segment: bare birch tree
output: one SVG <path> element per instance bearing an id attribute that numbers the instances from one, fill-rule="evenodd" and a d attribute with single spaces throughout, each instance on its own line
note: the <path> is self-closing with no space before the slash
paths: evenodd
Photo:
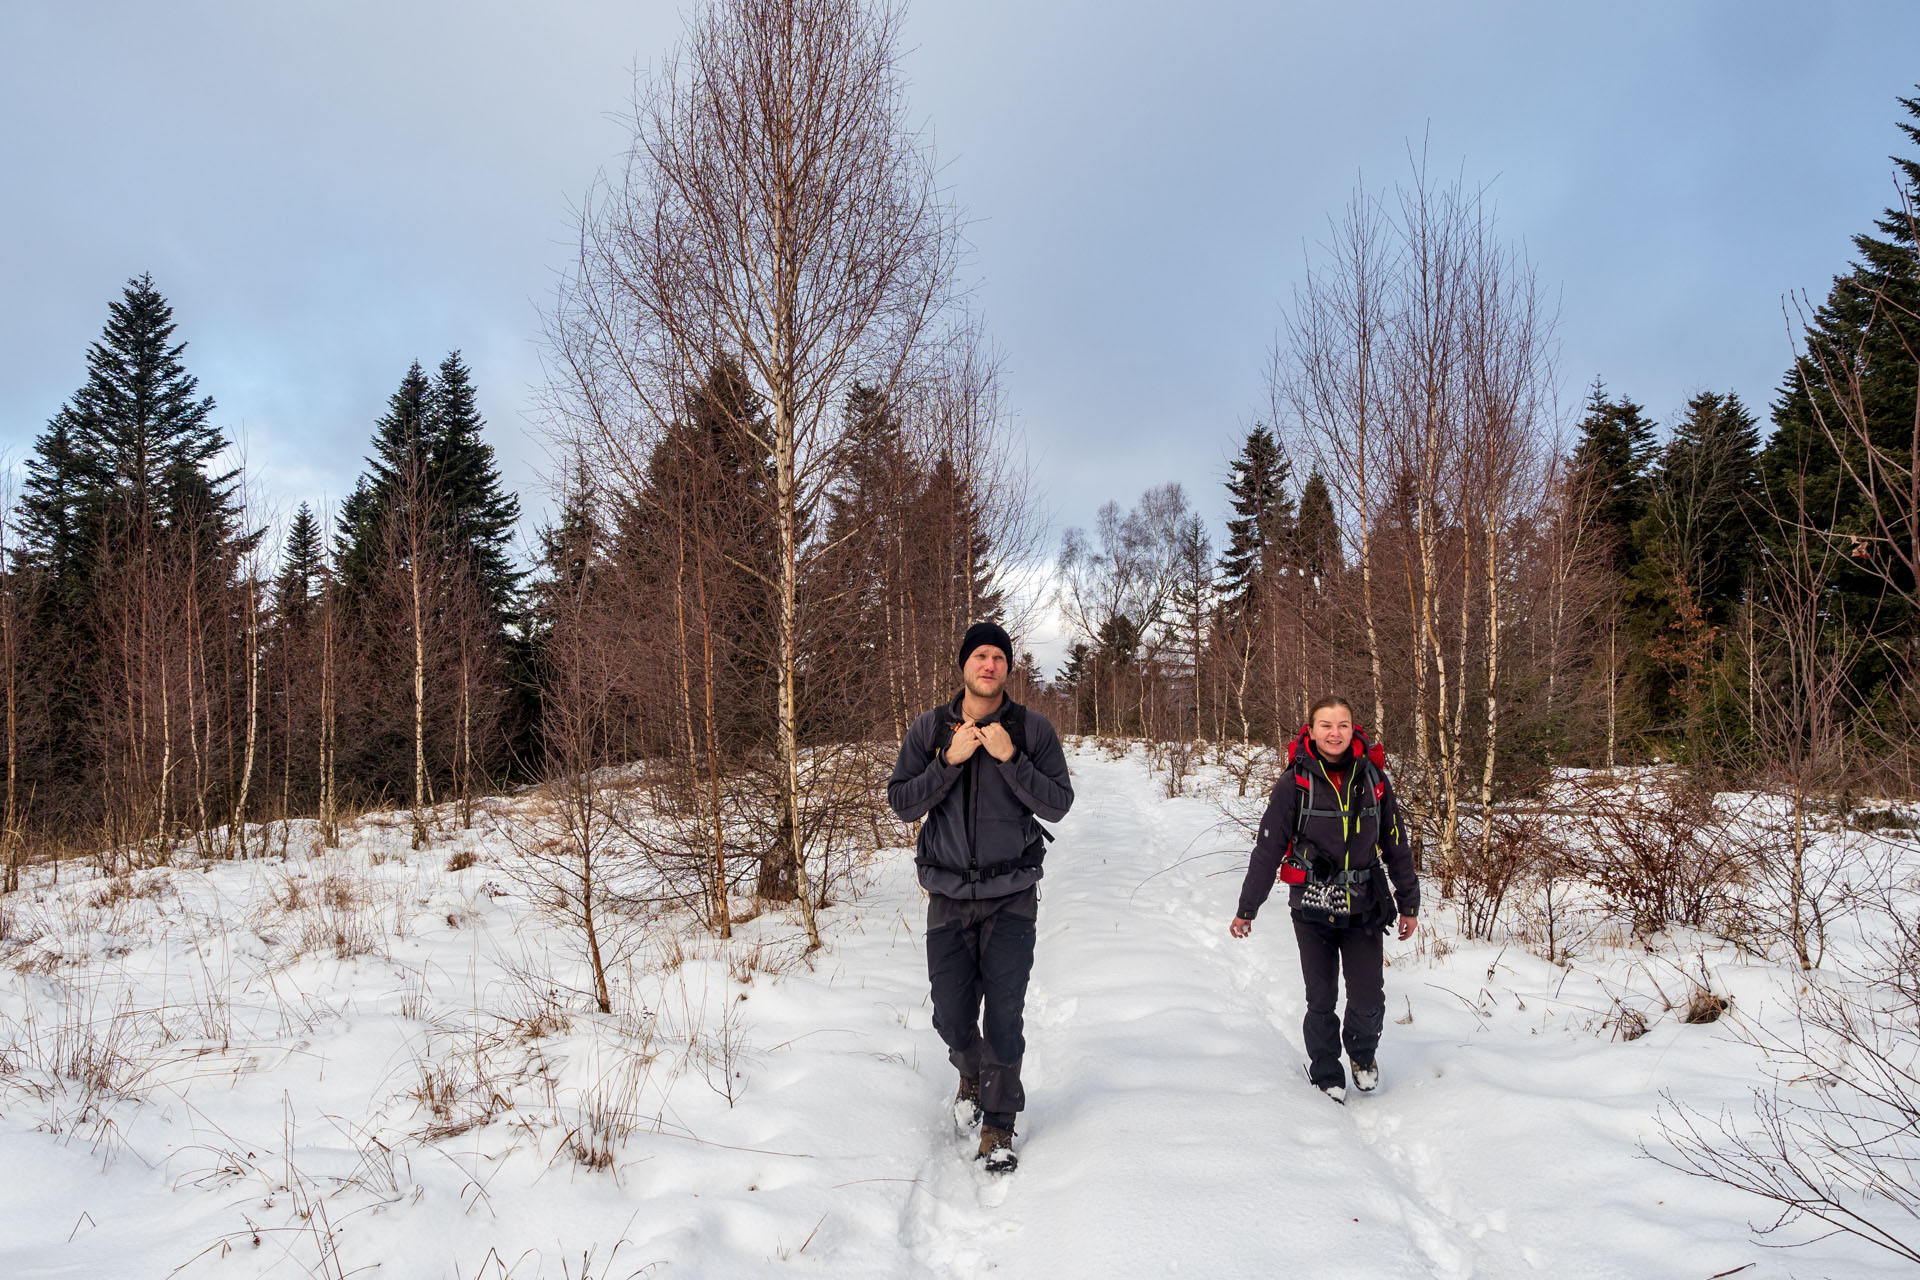
<path id="1" fill-rule="evenodd" d="M 25 849 L 23 798 L 21 791 L 21 699 L 20 678 L 23 668 L 23 621 L 30 613 L 29 576 L 13 563 L 9 553 L 14 515 L 13 496 L 9 488 L 0 487 L 0 708 L 4 713 L 5 791 L 0 808 L 0 863 L 4 863 L 0 892 L 10 893 L 18 890 Z"/>
<path id="2" fill-rule="evenodd" d="M 1268 379 L 1277 422 L 1292 421 L 1293 435 L 1317 462 L 1337 502 L 1351 518 L 1341 523 L 1354 545 L 1361 581 L 1362 610 L 1371 683 L 1373 724 L 1378 732 L 1385 726 L 1382 659 L 1374 596 L 1373 530 L 1381 471 L 1381 370 L 1390 315 L 1390 285 L 1397 268 L 1388 242 L 1385 216 L 1374 196 L 1357 187 L 1321 250 L 1321 265 L 1309 267 L 1304 285 L 1296 292 L 1285 332 L 1287 348 L 1273 350 Z M 1424 765 L 1424 735 L 1419 746 Z"/>
<path id="3" fill-rule="evenodd" d="M 1479 804 L 1482 864 L 1492 859 L 1494 786 L 1500 751 L 1504 640 L 1511 628 L 1517 587 L 1514 561 L 1525 529 L 1544 508 L 1542 482 L 1551 465 L 1553 375 L 1550 361 L 1551 317 L 1546 314 L 1530 263 L 1517 251 L 1498 241 L 1491 218 L 1478 210 L 1468 230 L 1466 298 L 1462 311 L 1466 413 L 1466 450 L 1474 462 L 1464 504 L 1467 528 L 1479 543 L 1484 645 L 1484 715 Z"/>
<path id="4" fill-rule="evenodd" d="M 774 466 L 770 496 L 779 549 L 768 586 L 775 620 L 775 796 L 780 836 L 761 886 L 768 896 L 799 898 L 811 940 L 818 938 L 803 841 L 797 677 L 802 621 L 799 588 L 809 550 L 803 520 L 838 473 L 839 404 L 854 382 L 887 390 L 900 382 L 928 324 L 945 301 L 955 256 L 956 220 L 937 185 L 930 149 L 909 124 L 900 73 L 899 10 L 847 0 L 723 0 L 694 17 L 683 45 L 642 85 L 630 118 L 633 140 L 623 172 L 592 191 L 582 212 L 579 260 L 559 299 L 550 332 L 566 420 L 592 455 L 637 477 L 652 440 L 678 416 L 684 386 L 723 357 L 737 360 L 768 408 L 764 424 L 751 423 Z"/>
<path id="5" fill-rule="evenodd" d="M 1463 814 L 1475 789 L 1482 813 L 1491 804 L 1499 763 L 1507 638 L 1516 625 L 1520 534 L 1538 500 L 1552 434 L 1550 327 L 1529 264 L 1502 241 L 1480 195 L 1459 181 L 1436 182 L 1420 156 L 1389 206 L 1359 189 L 1313 262 L 1289 316 L 1284 343 L 1272 353 L 1270 381 L 1277 416 L 1290 423 L 1290 436 L 1313 458 L 1337 504 L 1339 531 L 1357 566 L 1376 732 L 1409 731 L 1409 811 L 1437 842 L 1443 879 L 1457 871 Z M 1404 655 L 1406 678 L 1389 686 L 1382 668 L 1388 644 Z M 1382 549 L 1397 565 L 1395 590 L 1375 595 Z M 1312 619 L 1297 613 L 1293 650 L 1304 659 Z"/>

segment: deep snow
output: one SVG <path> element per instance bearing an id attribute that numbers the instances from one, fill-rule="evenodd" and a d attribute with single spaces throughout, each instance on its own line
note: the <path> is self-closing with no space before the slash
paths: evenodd
<path id="1" fill-rule="evenodd" d="M 1334 1106 L 1301 1079 L 1299 974 L 1285 914 L 1276 901 L 1244 942 L 1227 937 L 1246 848 L 1213 797 L 1168 798 L 1141 758 L 1072 751 L 1077 800 L 1049 854 L 1028 1020 L 1027 1090 L 1017 1175 L 990 1180 L 970 1162 L 947 1117 L 954 1077 L 929 1021 L 920 933 L 925 911 L 905 849 L 880 856 L 859 896 L 825 914 L 826 950 L 806 960 L 794 921 L 763 915 L 723 945 L 666 916 L 620 984 L 614 1015 L 589 1014 L 567 940 L 506 872 L 513 846 L 485 827 L 409 855 L 403 826 L 369 820 L 341 851 L 137 873 L 128 897 L 73 869 L 0 905 L 10 969 L 0 995 L 0 1277 L 318 1276 L 483 1277 L 812 1274 L 843 1276 L 1677 1276 L 1895 1275 L 1894 1265 L 1841 1238 L 1786 1252 L 1755 1245 L 1746 1225 L 1767 1207 L 1644 1158 L 1664 1089 L 1707 1112 L 1743 1107 L 1759 1058 L 1722 1023 L 1690 1027 L 1669 1014 L 1631 1043 L 1610 1033 L 1617 998 L 1674 965 L 1623 947 L 1567 971 L 1516 946 L 1459 945 L 1444 909 L 1431 910 L 1412 943 L 1390 943 L 1382 1090 Z M 1745 1019 L 1779 1018 L 1791 975 L 1702 949 L 1702 962 Z M 477 865 L 445 870 L 462 847 Z"/>

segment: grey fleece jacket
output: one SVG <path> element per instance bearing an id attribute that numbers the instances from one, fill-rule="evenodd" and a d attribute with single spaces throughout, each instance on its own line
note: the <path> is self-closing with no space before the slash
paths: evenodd
<path id="1" fill-rule="evenodd" d="M 930 892 L 961 899 L 997 898 L 1020 892 L 1042 878 L 1039 866 L 993 875 L 995 864 L 1016 862 L 1030 849 L 1044 844 L 1038 820 L 1059 821 L 1072 806 L 1073 792 L 1063 750 L 1055 730 L 1044 716 L 1022 707 L 1025 748 L 1003 763 L 981 748 L 959 766 L 950 765 L 934 748 L 943 714 L 957 720 L 959 698 L 954 703 L 922 713 L 910 726 L 888 785 L 888 805 L 903 822 L 925 817 L 916 848 L 920 883 Z M 1003 696 L 1000 708 L 979 721 L 984 724 L 1000 721 L 1014 704 Z"/>

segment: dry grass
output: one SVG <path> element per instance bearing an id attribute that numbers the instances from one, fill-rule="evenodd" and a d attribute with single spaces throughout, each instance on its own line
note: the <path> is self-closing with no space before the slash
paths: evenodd
<path id="1" fill-rule="evenodd" d="M 654 1059 L 651 1054 L 635 1053 L 628 1055 L 582 1093 L 575 1124 L 565 1138 L 566 1148 L 578 1164 L 590 1170 L 613 1170 L 617 1153 L 642 1122 L 641 1101 Z"/>
<path id="2" fill-rule="evenodd" d="M 138 874 L 124 871 L 104 879 L 88 897 L 87 905 L 97 910 L 109 909 L 137 901 L 158 899 L 168 893 L 172 887 L 170 879 L 163 873 Z"/>
<path id="3" fill-rule="evenodd" d="M 387 954 L 389 933 L 380 920 L 383 903 L 377 900 L 373 888 L 344 867 L 332 866 L 316 880 L 289 873 L 271 892 L 271 904 L 294 929 L 292 947 L 295 955 L 330 953 L 338 960 Z"/>

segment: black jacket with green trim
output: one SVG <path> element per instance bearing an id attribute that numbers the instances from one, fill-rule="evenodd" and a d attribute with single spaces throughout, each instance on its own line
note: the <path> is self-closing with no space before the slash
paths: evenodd
<path id="1" fill-rule="evenodd" d="M 1299 837 L 1298 858 L 1323 876 L 1346 869 L 1358 871 L 1382 864 L 1391 880 L 1393 903 L 1398 915 L 1418 916 L 1420 888 L 1393 788 L 1384 771 L 1376 771 L 1381 790 L 1378 800 L 1352 792 L 1357 779 L 1364 779 L 1370 770 L 1357 767 L 1348 750 L 1348 810 L 1378 809 L 1353 825 L 1327 812 L 1341 809 L 1341 799 L 1314 753 L 1307 769 L 1312 798 Z M 1296 808 L 1307 789 L 1300 786 L 1291 767 L 1277 781 L 1262 818 L 1239 899 L 1238 916 L 1252 920 L 1273 889 L 1283 856 L 1294 837 Z M 1378 875 L 1354 886 L 1354 919 L 1381 918 L 1374 896 L 1380 886 Z M 1289 896 L 1289 909 L 1299 908 L 1304 886 L 1292 885 Z"/>

